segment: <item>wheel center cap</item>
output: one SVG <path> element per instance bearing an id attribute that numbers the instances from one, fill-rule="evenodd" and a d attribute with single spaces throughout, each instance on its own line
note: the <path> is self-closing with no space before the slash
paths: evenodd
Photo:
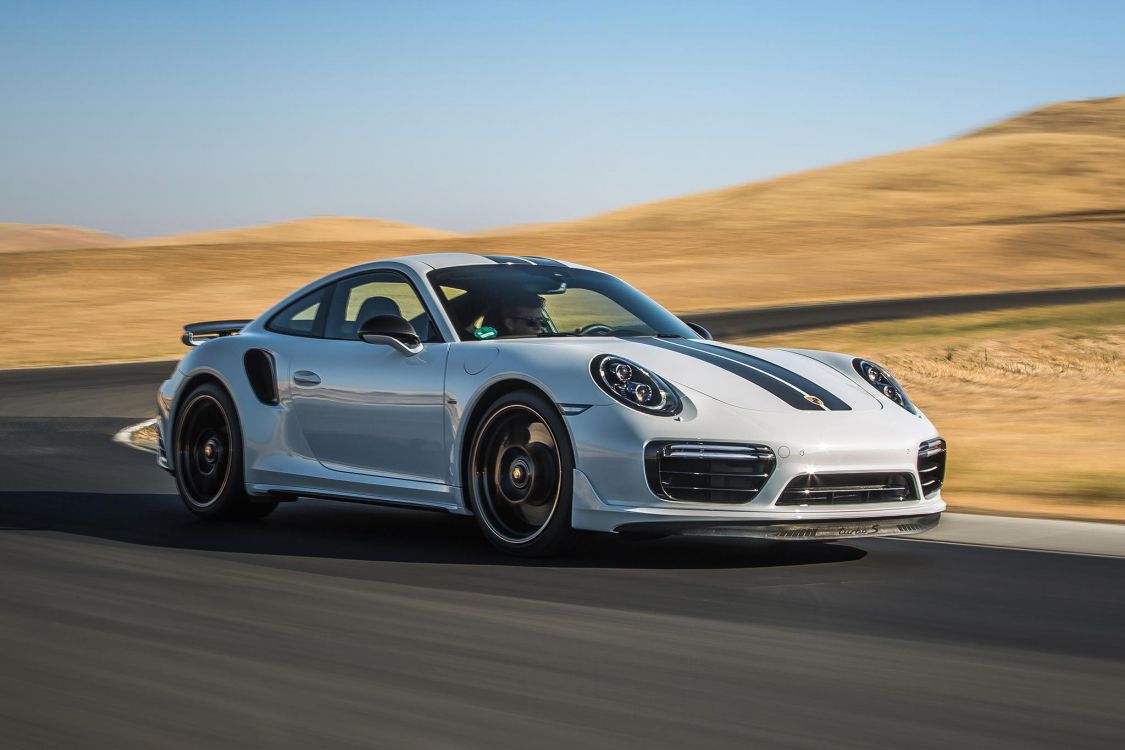
<path id="1" fill-rule="evenodd" d="M 203 455 L 206 461 L 213 462 L 216 458 L 218 452 L 218 448 L 216 443 L 213 439 L 206 442 L 203 447 Z"/>
<path id="2" fill-rule="evenodd" d="M 509 477 L 514 486 L 521 488 L 526 487 L 529 481 L 531 473 L 529 463 L 522 457 L 513 461 L 509 471 Z"/>

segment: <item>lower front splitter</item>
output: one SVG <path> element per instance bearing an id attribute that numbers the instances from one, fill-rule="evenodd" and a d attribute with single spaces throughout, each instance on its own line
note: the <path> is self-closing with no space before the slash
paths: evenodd
<path id="1" fill-rule="evenodd" d="M 687 521 L 626 523 L 617 527 L 613 531 L 621 533 L 665 534 L 711 537 L 736 537 L 798 541 L 807 540 L 819 541 L 862 537 L 891 536 L 922 533 L 935 527 L 939 523 L 941 512 L 922 515 L 860 519 L 830 519 L 811 521 Z"/>

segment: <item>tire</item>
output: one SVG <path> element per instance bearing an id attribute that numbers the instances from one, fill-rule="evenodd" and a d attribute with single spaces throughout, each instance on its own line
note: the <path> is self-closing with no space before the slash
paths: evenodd
<path id="1" fill-rule="evenodd" d="M 233 401 L 224 389 L 213 383 L 203 383 L 184 396 L 182 406 L 177 410 L 173 431 L 173 448 L 175 460 L 175 477 L 180 496 L 188 510 L 200 518 L 249 520 L 264 517 L 275 509 L 279 502 L 271 500 L 261 502 L 246 495 L 243 477 L 243 445 L 240 427 Z"/>
<path id="2" fill-rule="evenodd" d="M 466 468 L 465 483 L 468 501 L 481 531 L 491 544 L 505 553 L 530 557 L 546 557 L 562 552 L 574 538 L 571 516 L 574 459 L 564 422 L 553 405 L 535 391 L 521 390 L 504 395 L 492 404 L 479 421 L 472 437 Z"/>

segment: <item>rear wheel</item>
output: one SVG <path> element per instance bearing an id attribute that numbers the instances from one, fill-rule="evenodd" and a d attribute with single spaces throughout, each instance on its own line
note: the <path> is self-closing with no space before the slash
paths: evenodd
<path id="1" fill-rule="evenodd" d="M 504 552 L 528 556 L 546 556 L 560 552 L 572 538 L 571 507 L 573 457 L 565 426 L 551 403 L 533 391 L 518 391 L 499 398 L 484 414 L 472 438 L 466 482 L 469 497 L 478 525 L 491 543 Z"/>
<path id="2" fill-rule="evenodd" d="M 197 516 L 210 519 L 248 519 L 265 517 L 277 507 L 277 501 L 255 502 L 246 494 L 243 481 L 242 438 L 233 402 L 225 390 L 212 383 L 204 383 L 194 389 L 185 397 L 182 407 L 178 409 L 174 429 L 175 476 L 180 496 L 187 508 Z"/>

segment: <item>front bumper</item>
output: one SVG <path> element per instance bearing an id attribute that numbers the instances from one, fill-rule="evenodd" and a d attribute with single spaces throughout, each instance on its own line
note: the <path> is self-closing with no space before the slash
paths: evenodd
<path id="1" fill-rule="evenodd" d="M 612 406 L 596 406 L 567 419 L 576 451 L 572 520 L 574 528 L 607 532 L 640 532 L 801 539 L 825 539 L 919 533 L 935 525 L 946 506 L 939 491 L 923 496 L 918 470 L 918 447 L 937 433 L 928 419 L 899 409 L 852 412 L 775 414 L 753 413 L 690 393 L 693 406 L 677 419 L 660 419 Z M 671 501 L 654 493 L 646 476 L 643 457 L 650 442 L 668 440 L 767 445 L 777 457 L 773 471 L 753 499 L 744 503 Z M 916 500 L 846 504 L 778 505 L 783 490 L 798 476 L 892 471 L 910 476 L 918 491 Z"/>
<path id="2" fill-rule="evenodd" d="M 751 506 L 705 506 L 666 502 L 626 505 L 605 503 L 598 495 L 588 477 L 576 469 L 573 476 L 572 527 L 584 530 L 621 533 L 675 534 L 698 536 L 724 536 L 800 540 L 822 540 L 874 536 L 903 535 L 921 533 L 936 526 L 946 506 L 939 493 L 921 501 L 867 506 L 829 506 L 820 508 L 770 507 L 755 509 Z"/>

